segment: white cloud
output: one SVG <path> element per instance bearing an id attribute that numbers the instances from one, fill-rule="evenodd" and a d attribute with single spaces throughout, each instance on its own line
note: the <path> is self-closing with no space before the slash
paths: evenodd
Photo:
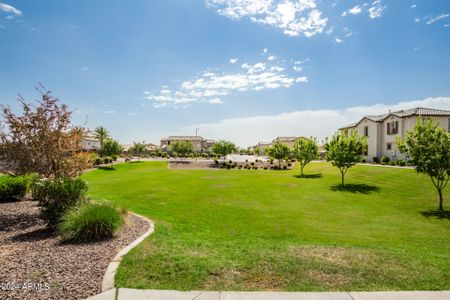
<path id="1" fill-rule="evenodd" d="M 238 60 L 238 58 L 231 58 L 230 61 L 231 64 L 235 64 Z"/>
<path id="2" fill-rule="evenodd" d="M 348 14 L 357 15 L 361 13 L 362 11 L 361 7 L 358 5 L 357 5 L 352 8 L 348 9 L 348 10 L 343 12 L 343 13 L 340 15 L 344 17 L 348 15 Z"/>
<path id="3" fill-rule="evenodd" d="M 118 113 L 114 110 L 108 110 L 103 112 L 106 114 L 114 114 Z"/>
<path id="4" fill-rule="evenodd" d="M 427 19 L 426 24 L 429 25 L 430 25 L 440 20 L 450 17 L 450 14 L 442 14 L 435 16 L 431 16 L 427 18 L 425 19 Z"/>
<path id="5" fill-rule="evenodd" d="M 310 37 L 323 32 L 323 30 L 327 23 L 328 18 L 322 18 L 322 13 L 317 9 L 316 0 L 206 0 L 207 5 L 217 10 L 219 14 L 235 20 L 247 18 L 253 22 L 278 28 L 282 30 L 287 36 L 298 36 L 302 34 L 306 37 Z"/>
<path id="6" fill-rule="evenodd" d="M 382 114 L 387 113 L 390 109 L 393 111 L 418 107 L 427 107 L 445 109 L 450 110 L 450 97 L 438 97 L 393 104 L 377 104 L 369 106 L 365 106 L 351 107 L 338 110 L 332 110 L 328 109 L 320 110 L 313 110 L 295 111 L 271 115 L 253 116 L 238 118 L 223 119 L 215 123 L 194 124 L 189 126 L 179 128 L 177 132 L 180 134 L 189 134 L 195 131 L 195 128 L 200 128 L 202 135 L 217 139 L 222 139 L 231 140 L 241 146 L 248 146 L 257 144 L 260 141 L 269 141 L 278 136 L 316 136 L 321 140 L 334 134 L 338 128 L 359 121 L 364 115 L 371 114 Z"/>
<path id="7" fill-rule="evenodd" d="M 275 58 L 275 56 L 270 56 L 266 58 L 270 61 L 273 61 Z"/>
<path id="8" fill-rule="evenodd" d="M 416 8 L 417 6 L 418 5 L 414 4 L 409 7 L 411 8 Z"/>
<path id="9" fill-rule="evenodd" d="M 343 41 L 341 38 L 337 37 L 335 38 L 335 42 L 339 44 L 344 42 Z"/>
<path id="10" fill-rule="evenodd" d="M 267 53 L 268 51 L 267 47 L 266 49 L 265 47 L 263 50 L 264 53 Z"/>
<path id="11" fill-rule="evenodd" d="M 273 60 L 269 59 L 265 62 L 258 62 L 253 64 L 247 63 L 243 63 L 231 72 L 223 72 L 219 74 L 208 72 L 204 72 L 202 76 L 197 76 L 190 80 L 183 81 L 174 91 L 166 87 L 160 90 L 159 93 L 153 93 L 149 91 L 143 91 L 144 98 L 152 101 L 154 107 L 161 107 L 169 105 L 174 107 L 178 107 L 183 104 L 201 103 L 218 104 L 222 104 L 223 100 L 218 98 L 236 93 L 250 91 L 259 91 L 267 89 L 289 88 L 298 83 L 305 83 L 308 81 L 306 76 L 301 76 L 290 74 L 282 64 L 277 59 L 277 63 Z M 304 63 L 310 59 L 302 61 L 296 62 L 289 66 L 297 73 L 302 71 L 302 66 L 296 66 L 297 63 Z"/>
<path id="12" fill-rule="evenodd" d="M 223 101 L 219 98 L 211 98 L 213 99 L 209 99 L 208 102 L 208 103 L 213 104 L 223 104 Z"/>
<path id="13" fill-rule="evenodd" d="M 308 78 L 306 76 L 302 76 L 302 77 L 297 78 L 295 82 L 300 83 L 304 83 L 308 82 Z"/>
<path id="14" fill-rule="evenodd" d="M 444 24 L 443 27 L 450 27 L 450 24 Z"/>
<path id="15" fill-rule="evenodd" d="M 386 5 L 383 5 L 381 1 L 382 0 L 374 0 L 368 9 L 369 17 L 372 19 L 381 17 L 386 7 Z"/>
<path id="16" fill-rule="evenodd" d="M 127 115 L 134 116 L 138 115 L 138 113 L 134 112 L 127 112 Z"/>
<path id="17" fill-rule="evenodd" d="M 88 71 L 89 69 L 89 68 L 85 66 L 81 69 L 84 71 Z"/>
<path id="18" fill-rule="evenodd" d="M 17 16 L 21 16 L 22 14 L 22 12 L 14 7 L 8 4 L 0 2 L 0 10 L 6 12 L 6 13 L 10 13 Z"/>

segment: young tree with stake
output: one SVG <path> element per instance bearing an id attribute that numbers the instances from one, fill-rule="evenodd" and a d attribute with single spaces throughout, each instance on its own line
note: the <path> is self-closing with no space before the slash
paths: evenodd
<path id="1" fill-rule="evenodd" d="M 344 178 L 349 168 L 351 168 L 353 165 L 362 160 L 364 151 L 367 147 L 367 141 L 365 137 L 360 137 L 356 131 L 353 131 L 350 136 L 340 133 L 333 136 L 331 140 L 326 142 L 325 147 L 327 154 L 327 161 L 331 161 L 332 165 L 337 167 L 341 174 L 341 185 L 344 186 Z"/>
<path id="2" fill-rule="evenodd" d="M 295 158 L 296 158 L 300 165 L 301 173 L 301 177 L 305 176 L 303 172 L 305 166 L 313 160 L 319 156 L 319 147 L 316 138 L 311 137 L 309 138 L 300 137 L 295 143 L 294 146 L 293 154 Z"/>
<path id="3" fill-rule="evenodd" d="M 417 123 L 412 131 L 408 131 L 406 138 L 398 140 L 400 152 L 405 153 L 414 165 L 417 172 L 426 174 L 430 177 L 433 184 L 437 190 L 439 195 L 439 210 L 443 211 L 443 191 L 449 182 L 450 172 L 450 134 L 443 129 L 436 120 L 430 119 L 426 119 L 422 122 L 419 116 Z"/>

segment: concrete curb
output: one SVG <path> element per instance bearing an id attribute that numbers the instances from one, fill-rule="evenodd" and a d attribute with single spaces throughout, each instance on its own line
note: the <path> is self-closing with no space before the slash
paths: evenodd
<path id="1" fill-rule="evenodd" d="M 119 252 L 117 254 L 112 260 L 108 266 L 103 277 L 101 289 L 102 293 L 110 290 L 115 288 L 114 283 L 114 278 L 120 263 L 123 258 L 129 251 L 135 247 L 140 243 L 147 237 L 154 232 L 154 225 L 152 221 L 142 216 L 135 213 L 129 212 L 132 214 L 145 220 L 151 227 L 142 235 L 131 243 L 125 247 Z"/>

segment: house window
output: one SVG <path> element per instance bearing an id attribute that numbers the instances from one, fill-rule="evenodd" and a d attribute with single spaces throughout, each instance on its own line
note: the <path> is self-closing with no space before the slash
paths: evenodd
<path id="1" fill-rule="evenodd" d="M 365 126 L 364 129 L 364 136 L 368 137 L 369 135 L 369 130 L 368 126 Z"/>
<path id="2" fill-rule="evenodd" d="M 386 146 L 386 150 L 392 150 L 392 143 L 387 143 Z"/>
<path id="3" fill-rule="evenodd" d="M 398 134 L 398 121 L 391 121 L 393 122 L 388 122 L 387 125 L 387 134 L 390 135 Z"/>

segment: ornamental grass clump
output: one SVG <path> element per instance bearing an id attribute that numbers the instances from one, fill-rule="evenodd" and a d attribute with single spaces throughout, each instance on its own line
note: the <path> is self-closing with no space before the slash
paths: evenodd
<path id="1" fill-rule="evenodd" d="M 66 213 L 58 227 L 58 230 L 61 236 L 64 241 L 81 242 L 87 242 L 111 238 L 117 233 L 124 223 L 124 212 L 111 205 L 105 204 L 101 204 L 85 203 L 73 209 Z"/>

